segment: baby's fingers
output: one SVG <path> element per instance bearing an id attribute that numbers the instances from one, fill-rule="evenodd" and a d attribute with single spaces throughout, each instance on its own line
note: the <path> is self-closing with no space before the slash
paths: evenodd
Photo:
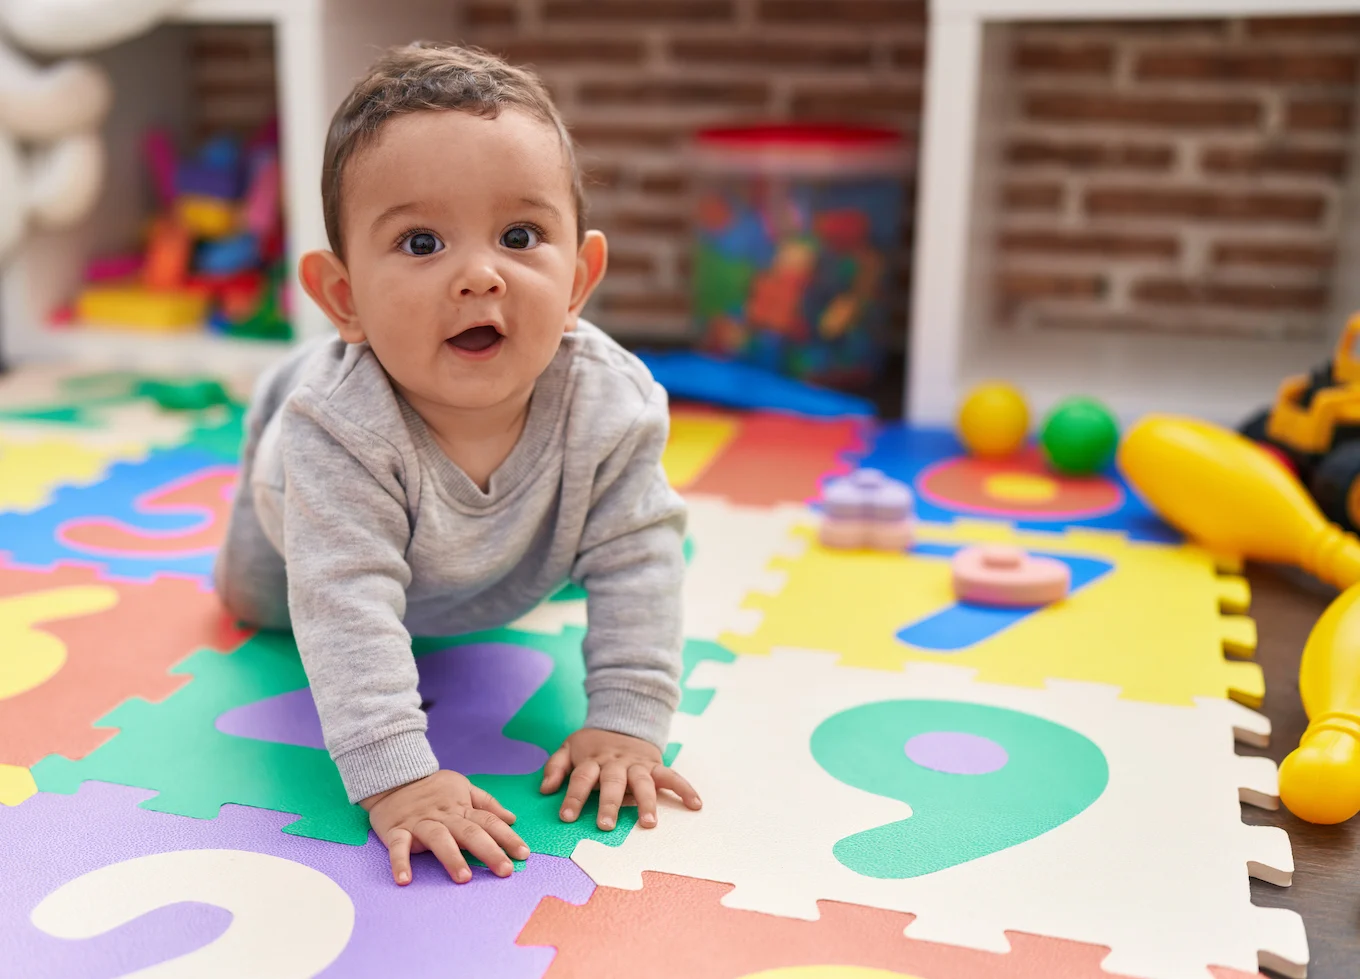
<path id="1" fill-rule="evenodd" d="M 527 859 L 530 854 L 529 848 L 519 836 L 501 819 L 492 812 L 481 810 L 470 810 L 466 816 L 469 820 L 481 826 L 507 854 L 516 859 Z"/>
<path id="2" fill-rule="evenodd" d="M 652 777 L 657 787 L 661 789 L 667 789 L 679 796 L 686 806 L 692 810 L 699 810 L 702 806 L 702 802 L 698 794 L 686 779 L 668 767 L 658 765 L 652 771 Z"/>
<path id="3" fill-rule="evenodd" d="M 400 885 L 405 885 L 411 880 L 410 857 L 412 836 L 409 831 L 399 828 L 393 828 L 384 842 L 388 847 L 392 872 L 395 882 Z"/>
<path id="4" fill-rule="evenodd" d="M 571 759 L 570 748 L 564 743 L 549 759 L 545 766 L 543 780 L 540 787 L 541 794 L 550 794 L 557 791 L 570 769 L 571 765 Z"/>
<path id="5" fill-rule="evenodd" d="M 628 771 L 629 787 L 638 809 L 639 824 L 646 828 L 655 827 L 657 820 L 656 808 L 657 794 L 650 769 L 645 764 L 633 764 Z"/>
<path id="6" fill-rule="evenodd" d="M 457 842 L 446 825 L 434 820 L 424 820 L 416 825 L 413 835 L 424 843 L 446 869 L 453 880 L 458 883 L 465 883 L 471 879 L 471 872 Z"/>
<path id="7" fill-rule="evenodd" d="M 594 762 L 587 762 L 576 767 L 571 776 L 567 792 L 560 810 L 560 816 L 563 821 L 573 822 L 584 806 L 592 791 L 600 774 L 600 766 Z"/>
<path id="8" fill-rule="evenodd" d="M 608 831 L 613 829 L 617 821 L 618 811 L 628 786 L 627 770 L 621 763 L 611 762 L 603 768 L 599 779 L 600 793 L 597 817 L 597 828 Z"/>
<path id="9" fill-rule="evenodd" d="M 508 825 L 515 822 L 516 816 L 503 806 L 489 793 L 474 785 L 471 788 L 471 799 L 475 808 L 493 813 Z"/>
<path id="10" fill-rule="evenodd" d="M 513 871 L 513 865 L 498 843 L 482 826 L 470 819 L 454 817 L 448 820 L 457 844 L 483 862 L 492 872 L 501 877 L 508 877 Z"/>

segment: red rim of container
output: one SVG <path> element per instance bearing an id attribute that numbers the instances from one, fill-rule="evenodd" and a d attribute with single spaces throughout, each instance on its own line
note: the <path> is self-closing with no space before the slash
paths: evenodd
<path id="1" fill-rule="evenodd" d="M 732 150 L 808 149 L 813 150 L 882 150 L 903 146 L 903 134 L 890 128 L 829 123 L 773 123 L 712 127 L 698 131 L 695 136 L 696 145 L 705 148 Z"/>

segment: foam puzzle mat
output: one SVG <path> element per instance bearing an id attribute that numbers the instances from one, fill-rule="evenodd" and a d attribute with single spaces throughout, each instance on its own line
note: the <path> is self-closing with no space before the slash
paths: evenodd
<path id="1" fill-rule="evenodd" d="M 674 405 L 666 473 L 689 502 L 683 696 L 666 756 L 705 796 L 700 813 L 664 801 L 659 827 L 642 831 L 631 808 L 609 834 L 595 829 L 592 805 L 574 825 L 557 820 L 559 798 L 536 791 L 546 757 L 584 720 L 584 594 L 568 586 L 518 621 L 485 633 L 412 640 L 436 755 L 507 804 L 533 854 L 502 881 L 478 866 L 470 883 L 454 886 L 429 853 L 415 856 L 413 884 L 393 885 L 386 852 L 342 793 L 291 636 L 243 630 L 227 619 L 208 583 L 236 474 L 243 405 L 229 397 L 199 408 L 167 405 L 149 379 L 130 374 L 26 371 L 0 381 L 0 974 L 21 977 L 267 977 L 468 976 L 515 979 L 1245 979 L 1263 969 L 1302 978 L 1309 959 L 1303 920 L 1294 912 L 1251 904 L 1249 876 L 1287 887 L 1294 864 L 1284 831 L 1244 825 L 1240 805 L 1278 806 L 1275 765 L 1233 750 L 1268 739 L 1248 587 L 1229 564 L 1178 540 L 1115 475 L 1059 480 L 1032 454 L 985 465 L 965 458 L 951 434 L 843 419 Z M 900 554 L 828 550 L 816 542 L 821 486 L 863 464 L 910 482 L 918 502 L 917 541 Z M 948 560 L 961 546 L 1008 542 L 1068 563 L 1074 587 L 1065 601 L 1029 612 L 987 610 L 954 601 Z"/>

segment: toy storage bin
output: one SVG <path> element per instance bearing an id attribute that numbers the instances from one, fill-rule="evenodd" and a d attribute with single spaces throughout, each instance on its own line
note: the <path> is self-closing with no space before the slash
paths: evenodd
<path id="1" fill-rule="evenodd" d="M 846 388 L 873 379 L 882 360 L 902 219 L 902 191 L 912 160 L 905 138 L 893 130 L 857 126 L 772 124 L 705 129 L 697 134 L 692 149 L 698 188 L 693 246 L 692 313 L 702 349 L 712 354 L 739 359 L 809 382 Z"/>

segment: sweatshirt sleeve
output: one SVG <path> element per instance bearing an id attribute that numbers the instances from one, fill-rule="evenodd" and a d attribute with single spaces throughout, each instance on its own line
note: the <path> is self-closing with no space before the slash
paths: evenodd
<path id="1" fill-rule="evenodd" d="M 403 623 L 410 570 L 405 556 L 410 534 L 397 452 L 388 442 L 324 411 L 322 406 L 304 401 L 291 406 L 282 419 L 281 446 L 286 477 L 282 502 L 289 610 L 304 669 L 308 677 L 328 749 L 352 802 L 434 773 L 439 767 L 426 737 L 427 720 L 419 705 L 418 678 L 409 634 Z"/>
<path id="2" fill-rule="evenodd" d="M 683 640 L 682 629 L 683 542 L 687 519 L 683 499 L 670 487 L 661 462 L 670 427 L 665 390 L 656 383 L 635 423 L 598 469 L 593 504 L 586 519 L 582 543 L 572 575 L 587 591 L 587 629 L 584 645 L 588 709 L 585 725 L 645 739 L 664 749 L 672 715 L 679 703 Z"/>

